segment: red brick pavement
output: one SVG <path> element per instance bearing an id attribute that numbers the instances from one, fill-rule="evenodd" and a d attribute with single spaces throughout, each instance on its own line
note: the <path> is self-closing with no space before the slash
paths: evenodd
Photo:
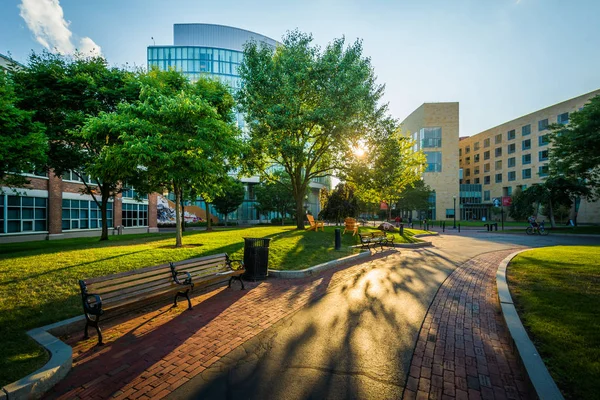
<path id="1" fill-rule="evenodd" d="M 495 275 L 500 262 L 514 251 L 499 251 L 478 256 L 468 261 L 454 271 L 442 285 L 432 303 L 421 328 L 411 365 L 404 395 L 404 399 L 519 399 L 534 398 L 527 376 L 511 346 L 511 341 L 502 316 L 497 294 Z"/>
<path id="2" fill-rule="evenodd" d="M 364 268 L 364 264 L 337 267 L 314 277 L 292 280 L 276 279 L 258 283 L 246 283 L 246 290 L 240 290 L 237 281 L 232 289 L 221 287 L 213 291 L 192 298 L 194 309 L 188 312 L 183 300 L 178 308 L 163 307 L 159 309 L 127 316 L 109 325 L 103 330 L 106 346 L 96 347 L 96 335 L 82 342 L 82 333 L 66 339 L 73 348 L 73 368 L 67 377 L 53 388 L 47 397 L 66 399 L 102 399 L 112 397 L 118 399 L 160 399 L 200 373 L 235 348 L 309 302 L 318 298 L 358 273 Z M 393 253 L 386 252 L 382 255 L 370 257 L 370 261 Z"/>

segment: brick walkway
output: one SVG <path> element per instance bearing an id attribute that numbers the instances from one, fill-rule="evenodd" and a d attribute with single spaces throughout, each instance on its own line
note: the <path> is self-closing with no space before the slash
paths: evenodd
<path id="1" fill-rule="evenodd" d="M 259 283 L 246 283 L 246 290 L 240 290 L 237 281 L 232 289 L 222 288 L 192 298 L 194 309 L 188 312 L 183 300 L 175 310 L 167 305 L 157 310 L 143 312 L 114 322 L 103 330 L 106 346 L 96 347 L 97 339 L 95 335 L 84 342 L 80 333 L 66 340 L 73 348 L 73 368 L 67 377 L 48 393 L 48 398 L 75 399 L 102 399 L 106 398 L 129 399 L 159 399 L 167 395 L 238 346 L 310 302 L 319 298 L 363 269 L 363 264 L 349 266 L 340 266 L 313 277 L 291 280 L 275 279 Z M 387 252 L 369 259 L 374 260 L 394 253 Z"/>
<path id="2" fill-rule="evenodd" d="M 520 399 L 535 398 L 525 373 L 511 347 L 508 333 L 501 312 L 497 294 L 495 275 L 500 262 L 514 251 L 499 251 L 478 256 L 468 261 L 452 273 L 440 288 L 428 312 L 421 329 L 413 357 L 404 395 L 404 399 Z"/>

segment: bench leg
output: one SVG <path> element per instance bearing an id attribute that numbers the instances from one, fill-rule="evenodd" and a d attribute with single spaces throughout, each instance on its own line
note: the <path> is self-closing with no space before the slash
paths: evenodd
<path id="1" fill-rule="evenodd" d="M 240 275 L 236 276 L 232 276 L 229 281 L 228 288 L 231 288 L 231 284 L 234 279 L 236 279 L 240 281 L 242 288 L 241 286 L 241 290 L 243 290 L 245 289 L 243 281 Z"/>
<path id="2" fill-rule="evenodd" d="M 177 293 L 174 298 L 174 307 L 177 307 L 177 301 L 178 297 L 184 297 L 187 299 L 188 303 L 188 309 L 192 309 L 191 301 L 189 295 L 189 293 L 190 289 L 188 289 L 184 292 L 177 292 Z"/>
<path id="3" fill-rule="evenodd" d="M 88 331 L 88 327 L 91 326 L 95 328 L 97 332 L 98 336 L 98 345 L 103 345 L 103 339 L 101 330 L 99 326 L 99 322 L 100 316 L 96 316 L 95 320 L 86 314 L 86 324 L 84 330 L 84 339 L 88 339 L 89 337 Z"/>

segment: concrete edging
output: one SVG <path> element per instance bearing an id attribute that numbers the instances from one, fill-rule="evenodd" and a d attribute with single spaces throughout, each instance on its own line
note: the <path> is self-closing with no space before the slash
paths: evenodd
<path id="1" fill-rule="evenodd" d="M 530 339 L 519 317 L 510 294 L 506 277 L 506 272 L 508 265 L 513 258 L 521 253 L 532 249 L 525 249 L 513 253 L 508 256 L 500 263 L 496 273 L 497 289 L 503 315 L 511 336 L 524 366 L 531 381 L 540 399 L 550 399 L 565 400 L 555 382 L 548 371 L 535 346 Z"/>
<path id="2" fill-rule="evenodd" d="M 25 377 L 3 387 L 0 395 L 0 399 L 14 400 L 17 399 L 37 399 L 42 397 L 46 391 L 50 389 L 68 374 L 72 366 L 72 348 L 53 335 L 69 326 L 76 324 L 80 324 L 84 319 L 83 315 L 62 321 L 42 327 L 33 329 L 27 332 L 28 335 L 45 349 L 50 355 L 50 359 L 44 366 Z"/>
<path id="3" fill-rule="evenodd" d="M 369 257 L 372 254 L 368 251 L 364 251 L 359 253 L 344 257 L 324 263 L 313 266 L 305 269 L 292 271 L 268 270 L 269 276 L 280 278 L 301 278 L 313 275 L 314 274 L 334 267 L 344 262 L 365 258 Z"/>

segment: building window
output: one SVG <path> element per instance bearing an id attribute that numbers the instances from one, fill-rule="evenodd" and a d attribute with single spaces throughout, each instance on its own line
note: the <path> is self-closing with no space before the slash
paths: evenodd
<path id="1" fill-rule="evenodd" d="M 470 180 L 468 178 L 466 181 L 466 184 L 470 184 Z"/>
<path id="2" fill-rule="evenodd" d="M 507 162 L 507 166 L 510 167 L 508 168 L 515 167 L 516 163 L 516 158 L 514 157 L 510 157 L 512 158 L 508 158 Z"/>
<path id="3" fill-rule="evenodd" d="M 479 179 L 478 177 L 474 179 L 474 184 L 480 184 L 480 177 Z"/>
<path id="4" fill-rule="evenodd" d="M 441 147 L 442 141 L 441 134 L 442 136 L 442 131 L 440 127 L 436 127 L 432 128 L 422 128 L 420 131 L 420 136 L 421 148 L 428 148 Z"/>
<path id="5" fill-rule="evenodd" d="M 132 187 L 125 187 L 122 193 L 122 197 L 125 198 L 131 199 L 135 199 L 138 194 L 134 188 Z M 147 200 L 149 196 L 145 195 L 142 195 L 138 197 L 143 200 Z"/>
<path id="6" fill-rule="evenodd" d="M 489 174 L 488 176 L 484 176 L 484 185 L 486 185 L 490 184 L 491 180 Z"/>
<path id="7" fill-rule="evenodd" d="M 513 143 L 508 145 L 508 154 L 511 154 L 515 152 L 516 150 L 516 144 Z"/>
<path id="8" fill-rule="evenodd" d="M 557 117 L 557 122 L 560 124 L 568 124 L 569 120 L 569 114 L 567 111 L 566 113 L 560 114 Z"/>
<path id="9" fill-rule="evenodd" d="M 469 154 L 470 152 L 470 146 L 466 146 L 465 149 L 465 154 Z"/>
<path id="10" fill-rule="evenodd" d="M 12 196 L 4 194 L 0 194 L 0 233 L 38 232 L 43 232 L 47 231 L 47 198 L 20 196 Z"/>
<path id="11" fill-rule="evenodd" d="M 531 177 L 531 169 L 529 168 L 527 169 L 523 169 L 522 172 L 522 179 L 530 179 Z"/>
<path id="12" fill-rule="evenodd" d="M 522 163 L 523 165 L 530 164 L 531 162 L 531 154 L 525 154 L 523 155 L 522 156 Z"/>
<path id="13" fill-rule="evenodd" d="M 490 139 L 488 138 L 486 139 L 484 139 L 484 148 L 490 147 Z"/>
<path id="14" fill-rule="evenodd" d="M 508 181 L 515 181 L 516 179 L 516 172 L 514 171 L 509 171 L 508 174 Z"/>
<path id="15" fill-rule="evenodd" d="M 477 166 L 475 167 L 474 168 L 474 175 L 476 175 L 480 173 L 480 170 L 478 166 Z"/>
<path id="16" fill-rule="evenodd" d="M 502 168 L 502 160 L 499 160 L 495 161 L 495 170 L 501 170 Z"/>
<path id="17" fill-rule="evenodd" d="M 514 140 L 516 136 L 516 132 L 514 129 L 507 132 L 507 140 Z"/>
<path id="18" fill-rule="evenodd" d="M 531 140 L 529 139 L 522 141 L 522 150 L 529 150 L 531 147 Z"/>
<path id="19" fill-rule="evenodd" d="M 484 194 L 484 201 L 490 201 L 491 195 L 490 197 L 490 192 L 491 191 L 487 190 L 483 192 Z"/>
<path id="20" fill-rule="evenodd" d="M 548 150 L 541 150 L 543 151 L 539 151 L 539 162 L 548 160 L 548 156 L 549 154 Z"/>
<path id="21" fill-rule="evenodd" d="M 471 158 L 470 157 L 466 157 L 465 159 L 465 163 L 466 165 L 470 165 L 471 161 Z"/>
<path id="22" fill-rule="evenodd" d="M 502 142 L 502 134 L 499 134 L 495 135 L 495 144 L 498 144 Z"/>
<path id="23" fill-rule="evenodd" d="M 484 163 L 484 172 L 489 172 L 490 170 L 490 163 L 486 163 L 485 165 Z"/>
<path id="24" fill-rule="evenodd" d="M 504 188 L 504 192 L 506 196 L 512 196 L 512 186 L 509 186 Z"/>
<path id="25" fill-rule="evenodd" d="M 502 181 L 502 173 L 500 173 L 495 175 L 495 183 L 501 183 Z"/>
<path id="26" fill-rule="evenodd" d="M 453 218 L 455 214 L 455 210 L 453 209 L 446 209 L 446 218 Z"/>
<path id="27" fill-rule="evenodd" d="M 79 200 L 67 200 L 63 199 L 62 204 L 63 208 L 62 213 L 62 230 L 83 229 L 96 229 L 102 227 L 102 218 L 100 209 L 95 201 Z M 113 203 L 107 203 L 107 226 L 109 227 L 113 226 Z"/>
<path id="28" fill-rule="evenodd" d="M 495 149 L 495 157 L 501 157 L 502 155 L 502 149 L 503 148 L 499 147 Z"/>
<path id="29" fill-rule="evenodd" d="M 539 166 L 539 168 L 538 173 L 540 177 L 544 177 L 548 176 L 549 170 L 549 169 L 548 165 L 541 165 L 543 166 Z"/>
<path id="30" fill-rule="evenodd" d="M 480 154 L 475 154 L 474 157 L 474 162 L 477 163 L 480 161 Z"/>
<path id="31" fill-rule="evenodd" d="M 550 141 L 549 139 L 549 135 L 540 135 L 538 138 L 538 145 L 540 146 L 544 146 L 548 145 Z"/>
<path id="32" fill-rule="evenodd" d="M 440 152 L 424 152 L 427 158 L 427 162 L 428 164 L 426 169 L 425 172 L 441 172 L 442 170 L 442 153 Z"/>
<path id="33" fill-rule="evenodd" d="M 529 124 L 522 127 L 522 136 L 526 136 L 530 134 L 531 132 L 531 125 Z"/>
<path id="34" fill-rule="evenodd" d="M 463 149 L 459 148 L 459 157 L 462 156 L 462 150 Z"/>
<path id="35" fill-rule="evenodd" d="M 144 204 L 124 203 L 122 206 L 122 222 L 125 227 L 148 226 L 148 205 Z"/>
<path id="36" fill-rule="evenodd" d="M 484 160 L 489 160 L 490 158 L 490 151 L 485 151 L 484 154 Z"/>
<path id="37" fill-rule="evenodd" d="M 541 131 L 539 132 L 546 130 L 548 127 L 548 119 L 545 119 L 538 121 L 538 131 Z"/>
<path id="38" fill-rule="evenodd" d="M 468 167 L 465 171 L 465 175 L 466 177 L 470 176 L 470 170 Z"/>
<path id="39" fill-rule="evenodd" d="M 480 148 L 480 142 L 475 142 L 474 145 L 474 151 L 478 151 Z"/>

